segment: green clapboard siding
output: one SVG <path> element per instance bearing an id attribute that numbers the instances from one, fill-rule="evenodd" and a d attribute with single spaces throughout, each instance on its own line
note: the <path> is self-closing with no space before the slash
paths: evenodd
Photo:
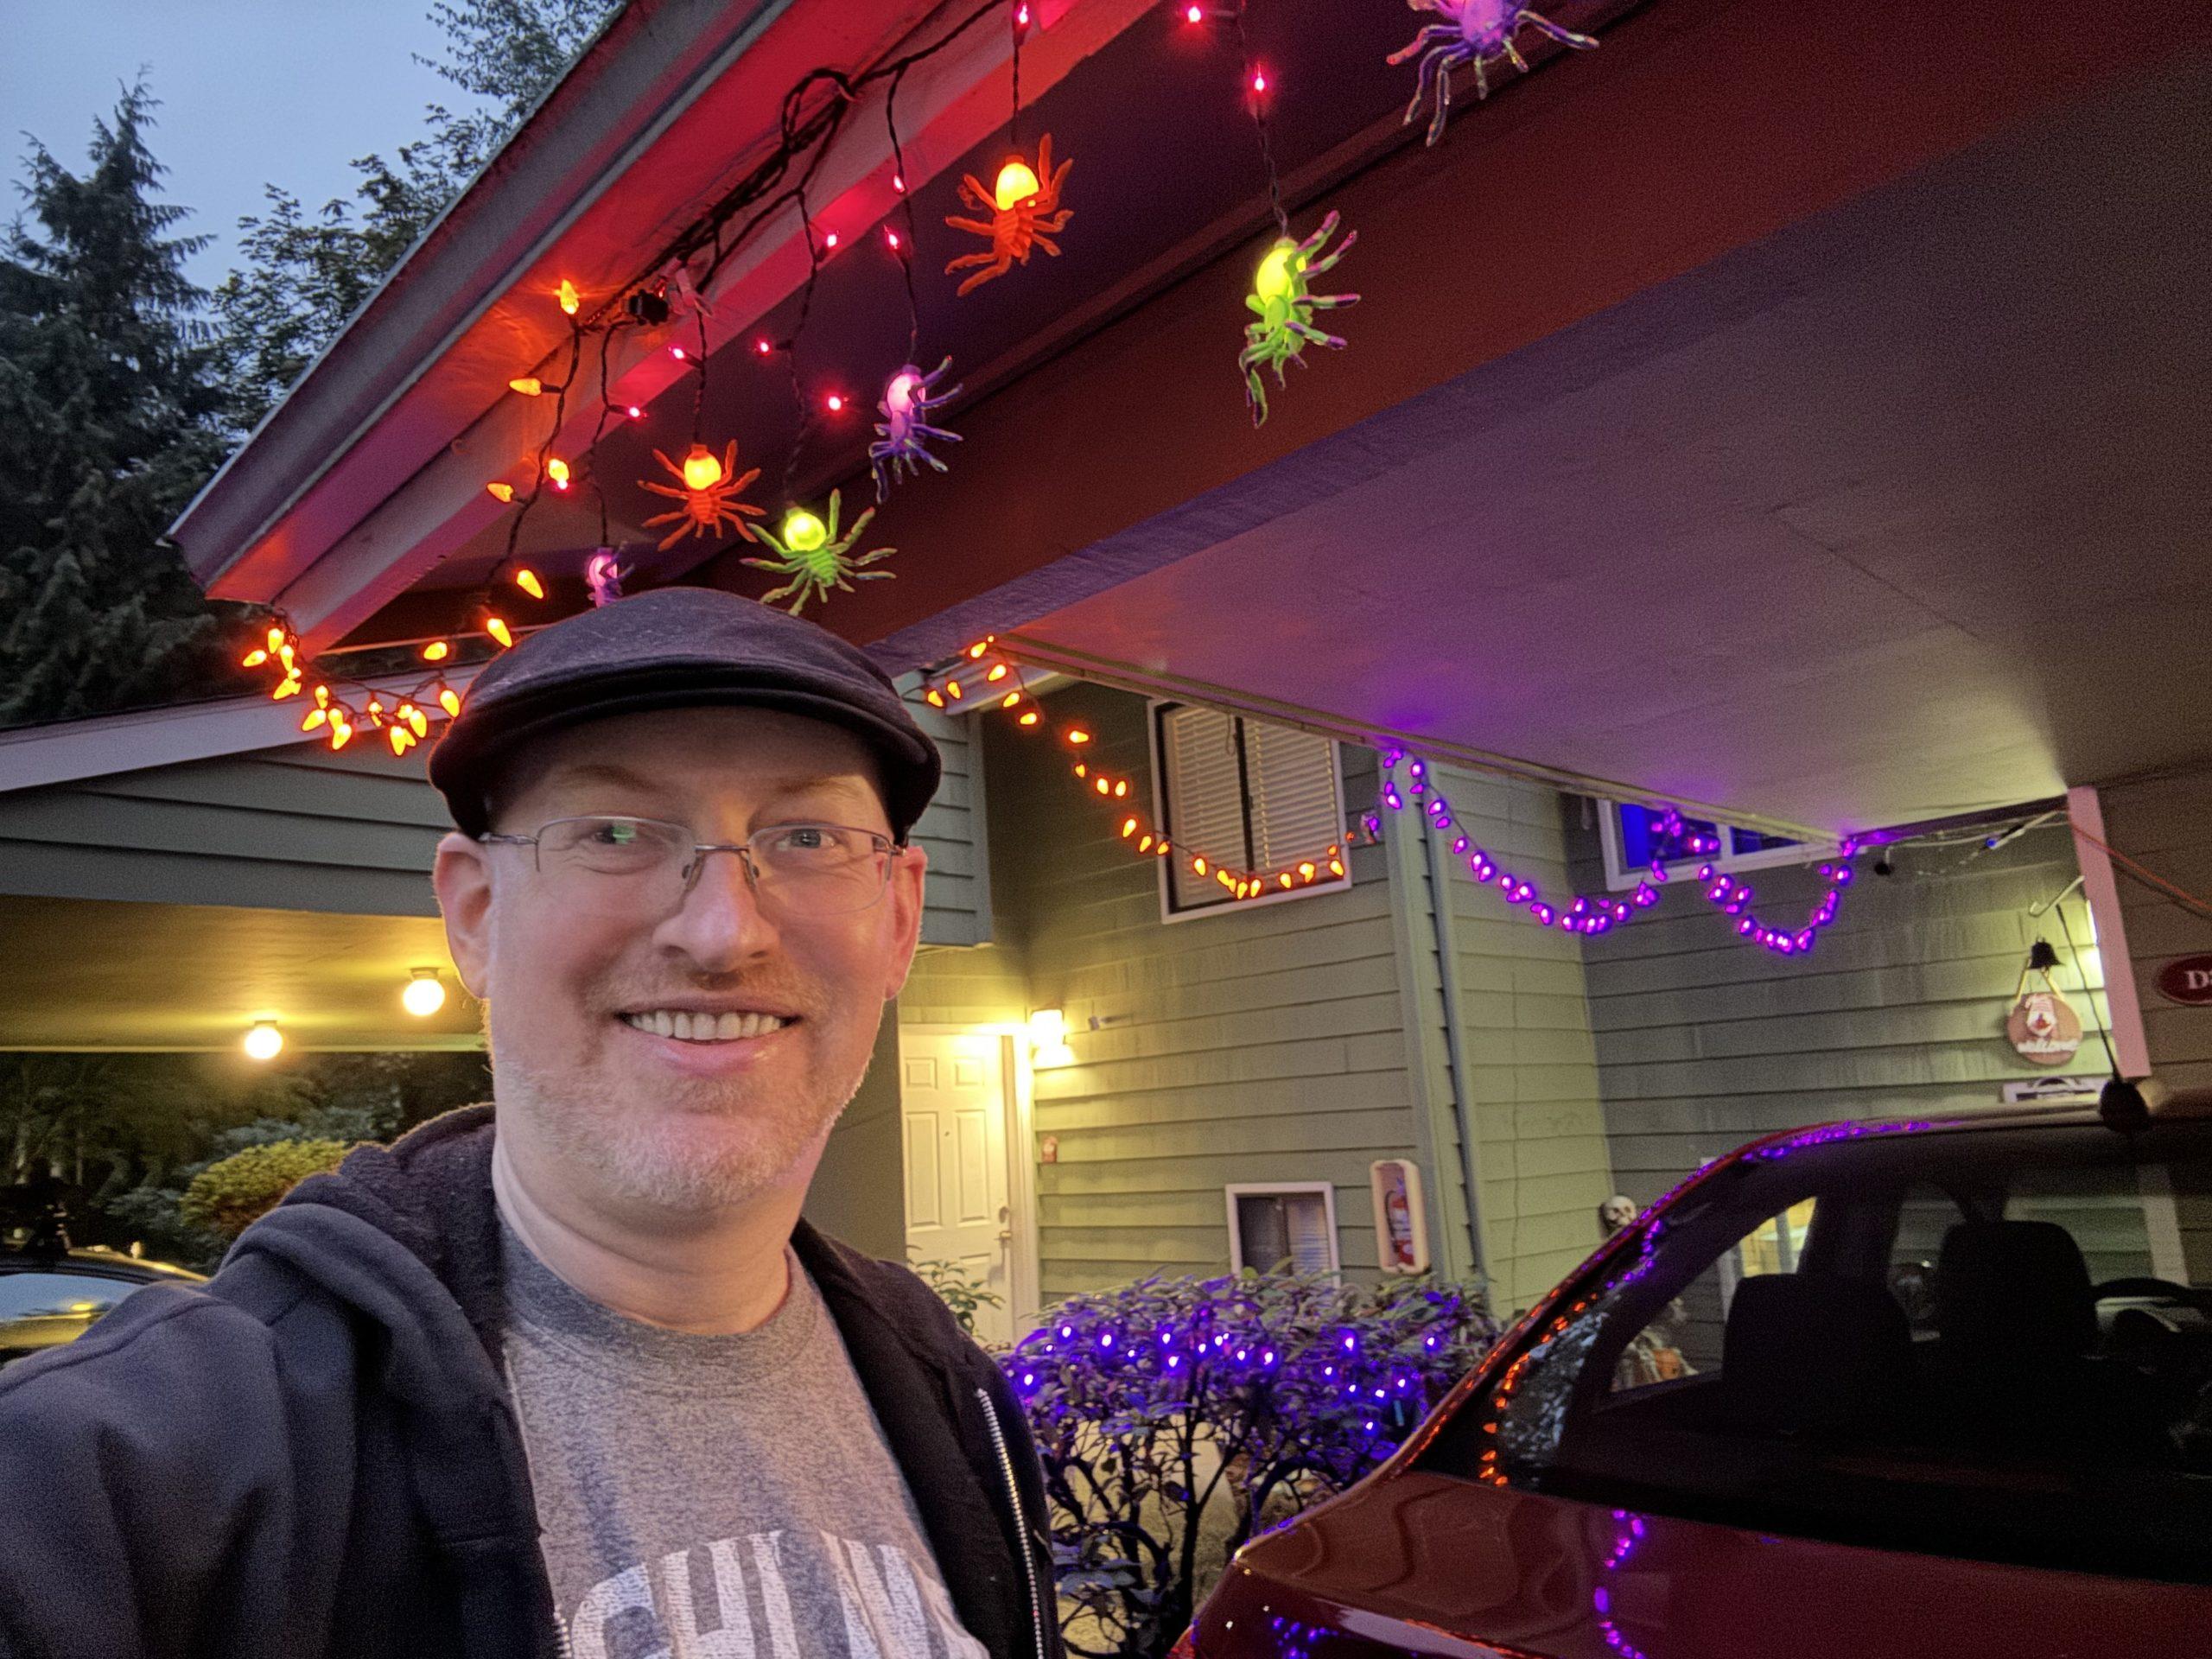
<path id="1" fill-rule="evenodd" d="M 1457 1093 L 1474 1127 L 1484 1259 L 1501 1310 L 1525 1308 L 1599 1243 L 1596 1208 L 1613 1190 L 1579 939 L 1513 912 L 1492 888 L 1478 887 L 1448 848 L 1463 833 L 1501 864 L 1554 893 L 1567 889 L 1568 849 L 1559 795 L 1537 785 L 1438 769 L 1433 777 L 1452 804 L 1455 825 L 1440 835 L 1447 933 L 1454 957 L 1465 1071 Z M 1400 815 L 1391 830 L 1405 873 L 1419 1007 L 1445 1203 L 1440 1218 L 1464 1251 L 1467 1224 L 1460 1173 L 1463 1160 L 1444 1029 L 1444 992 L 1421 825 L 1413 813 Z"/>
<path id="2" fill-rule="evenodd" d="M 2076 874 L 2069 836 L 2056 824 L 1989 852 L 1979 842 L 1895 849 L 1891 877 L 1872 874 L 1873 857 L 1861 855 L 1839 917 L 1809 957 L 1785 958 L 1740 944 L 1690 880 L 1676 878 L 1658 905 L 1621 929 L 1584 942 L 1591 1014 L 1614 1167 L 1623 1192 L 1647 1203 L 1704 1162 L 1768 1132 L 1827 1121 L 1955 1112 L 1999 1107 L 2004 1084 L 2039 1075 L 2005 1041 L 2003 1027 L 2031 944 L 2040 933 L 2061 950 L 2055 979 L 2084 1020 L 2085 1046 L 2068 1071 L 2094 1073 L 2103 1067 L 2091 1014 L 2056 915 L 2031 921 L 2027 909 L 2062 890 Z M 1808 914 L 1825 884 L 1799 866 L 1745 873 L 1760 914 L 1796 919 Z M 1577 814 L 1578 873 L 1586 891 L 1603 883 L 1596 834 Z M 2085 908 L 2078 896 L 2065 903 L 2065 922 L 2086 951 L 2090 984 L 2101 985 Z"/>
<path id="3" fill-rule="evenodd" d="M 451 826 L 442 800 L 425 780 L 420 753 L 402 758 L 364 739 L 339 753 L 311 742 L 86 779 L 62 786 L 0 792 L 0 894 L 169 903 L 367 915 L 429 916 L 437 913 L 428 876 L 437 841 Z M 974 840 L 982 822 L 969 728 L 919 709 L 945 760 L 945 783 L 915 834 L 931 860 L 922 938 L 931 945 L 974 945 L 990 937 L 986 860 Z"/>
<path id="4" fill-rule="evenodd" d="M 2161 970 L 2178 957 L 2212 953 L 2212 925 L 2158 889 L 2116 867 L 2116 881 L 2153 1074 L 2173 1088 L 2212 1086 L 2212 1007 L 2180 1006 L 2162 995 L 2156 983 Z M 2110 846 L 2164 880 L 2193 895 L 2212 894 L 2212 769 L 2099 791 Z"/>
<path id="5" fill-rule="evenodd" d="M 1414 1156 L 1417 1147 L 1384 849 L 1369 847 L 1353 854 L 1351 887 L 1173 923 L 1162 922 L 1157 863 L 1136 856 L 1116 832 L 1129 810 L 1154 819 L 1146 702 L 1126 694 L 1077 684 L 1047 697 L 1052 727 L 1079 721 L 1095 732 L 1091 766 L 1133 781 L 1128 808 L 1118 813 L 1088 794 L 1052 738 L 995 721 L 986 726 L 996 946 L 989 952 L 938 952 L 923 959 L 901 1004 L 905 1019 L 1021 1018 L 1036 1007 L 1064 1010 L 1078 1064 L 1036 1074 L 1035 1128 L 1058 1138 L 1058 1162 L 1038 1166 L 1041 1289 L 1047 1300 L 1155 1273 L 1215 1273 L 1230 1265 L 1224 1186 L 1230 1182 L 1326 1181 L 1335 1186 L 1341 1261 L 1363 1277 L 1377 1268 L 1368 1166 L 1374 1158 Z M 1347 804 L 1372 799 L 1372 760 L 1347 753 Z"/>
<path id="6" fill-rule="evenodd" d="M 2200 1089 L 2212 1085 L 2212 1007 L 2180 1005 L 2165 997 L 2157 987 L 2159 972 L 2178 957 L 2212 953 L 2212 925 L 2123 868 L 2115 867 L 2116 882 L 2152 1074 L 2167 1087 Z M 2212 893 L 2212 769 L 2099 790 L 2107 842 L 2114 849 L 2168 882 L 2197 896 Z M 2212 1276 L 2212 1183 L 2201 1168 L 2177 1170 L 2176 1218 L 2192 1283 Z"/>

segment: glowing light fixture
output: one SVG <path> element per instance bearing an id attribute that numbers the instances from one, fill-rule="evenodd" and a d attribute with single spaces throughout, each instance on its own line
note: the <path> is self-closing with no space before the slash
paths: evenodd
<path id="1" fill-rule="evenodd" d="M 1064 1012 L 1057 1007 L 1033 1011 L 1028 1017 L 1027 1024 L 1032 1045 L 1033 1065 L 1041 1069 L 1075 1065 L 1077 1058 L 1066 1040 L 1067 1028 Z"/>
<path id="2" fill-rule="evenodd" d="M 242 1047 L 247 1057 L 257 1062 L 266 1062 L 274 1058 L 283 1047 L 283 1039 L 276 1020 L 256 1020 L 243 1038 Z"/>
<path id="3" fill-rule="evenodd" d="M 410 970 L 411 977 L 402 991 L 403 1006 L 410 1014 L 421 1018 L 426 1018 L 437 1013 L 447 1001 L 447 992 L 435 968 L 416 968 Z"/>

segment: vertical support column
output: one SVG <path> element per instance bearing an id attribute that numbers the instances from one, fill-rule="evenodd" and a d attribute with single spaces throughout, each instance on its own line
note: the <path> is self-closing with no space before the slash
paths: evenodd
<path id="1" fill-rule="evenodd" d="M 2146 1078 L 2152 1069 L 2133 962 L 2129 951 L 2124 918 L 2113 865 L 2101 843 L 2109 842 L 2096 789 L 2084 785 L 2069 789 L 2067 797 L 2069 820 L 2073 828 L 2075 853 L 2095 932 L 2116 1058 L 2122 1076 L 2131 1079 Z"/>

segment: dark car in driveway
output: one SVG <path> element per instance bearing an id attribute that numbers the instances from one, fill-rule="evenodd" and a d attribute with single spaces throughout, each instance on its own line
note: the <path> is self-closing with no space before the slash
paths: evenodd
<path id="1" fill-rule="evenodd" d="M 70 1249 L 58 1244 L 41 1249 L 0 1248 L 0 1366 L 34 1352 L 73 1340 L 126 1297 L 151 1283 L 196 1284 L 204 1281 L 203 1276 L 183 1268 L 100 1248 Z"/>
<path id="2" fill-rule="evenodd" d="M 2124 1133 L 2087 1109 L 2048 1109 L 1943 1120 L 1843 1124 L 1771 1137 L 1709 1165 L 1644 1214 L 1526 1315 L 1390 1461 L 1351 1491 L 1246 1546 L 1184 1640 L 1203 1659 L 1430 1655 L 1490 1659 L 2176 1659 L 2212 1651 L 2212 1119 L 2165 1115 Z"/>

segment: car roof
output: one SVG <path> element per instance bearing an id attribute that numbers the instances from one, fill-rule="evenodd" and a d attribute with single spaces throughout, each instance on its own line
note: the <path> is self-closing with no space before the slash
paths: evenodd
<path id="1" fill-rule="evenodd" d="M 136 1280 L 144 1282 L 164 1281 L 204 1283 L 207 1276 L 171 1263 L 131 1256 L 101 1247 L 77 1247 L 62 1253 L 29 1250 L 10 1246 L 0 1246 L 0 1274 L 74 1272 L 90 1276 Z"/>

